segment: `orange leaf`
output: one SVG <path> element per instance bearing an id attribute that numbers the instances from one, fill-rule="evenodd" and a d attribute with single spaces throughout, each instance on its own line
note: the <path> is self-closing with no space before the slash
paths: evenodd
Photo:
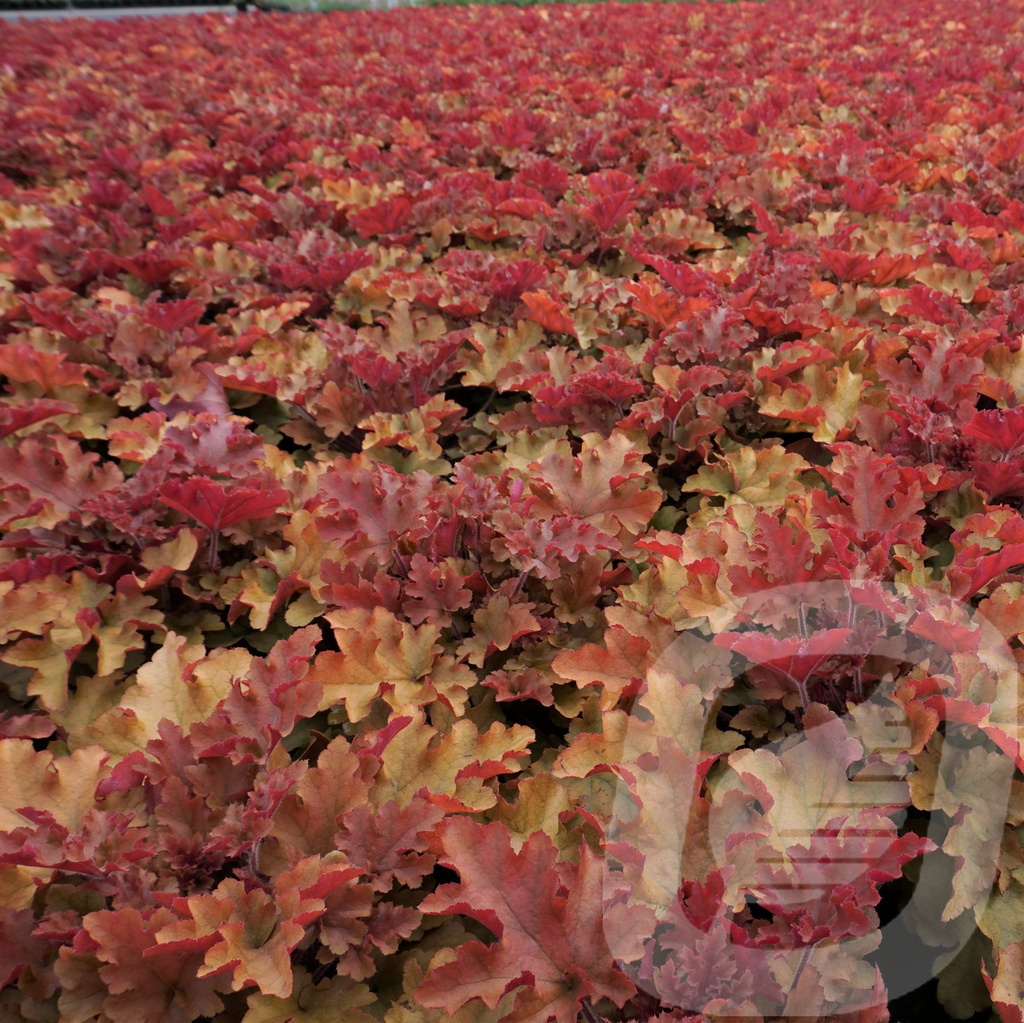
<path id="1" fill-rule="evenodd" d="M 702 309 L 709 305 L 708 299 L 698 298 L 681 298 L 667 291 L 653 291 L 646 282 L 627 282 L 626 287 L 636 298 L 635 308 L 662 328 L 670 326 Z"/>
<path id="2" fill-rule="evenodd" d="M 611 709 L 624 694 L 629 695 L 638 690 L 652 664 L 650 643 L 646 639 L 632 635 L 621 627 L 613 626 L 606 631 L 604 639 L 605 645 L 589 644 L 578 650 L 562 652 L 555 659 L 552 666 L 561 678 L 575 682 L 581 687 L 594 682 L 602 687 L 601 706 L 605 709 Z"/>
<path id="3" fill-rule="evenodd" d="M 65 354 L 41 352 L 24 343 L 6 343 L 0 350 L 0 374 L 18 382 L 34 384 L 44 393 L 52 393 L 62 387 L 85 384 L 84 367 L 76 364 L 65 364 Z"/>
<path id="4" fill-rule="evenodd" d="M 560 302 L 543 292 L 524 292 L 521 297 L 528 310 L 528 319 L 535 321 L 546 331 L 553 333 L 563 333 L 577 338 L 575 325 L 564 304 Z"/>
<path id="5" fill-rule="evenodd" d="M 306 924 L 323 913 L 326 904 L 317 894 L 291 885 L 283 874 L 279 880 L 282 889 L 273 895 L 261 889 L 246 890 L 242 882 L 232 878 L 222 881 L 213 893 L 175 900 L 175 906 L 189 915 L 162 928 L 156 935 L 157 944 L 145 952 L 146 957 L 167 952 L 205 951 L 204 963 L 196 975 L 203 978 L 231 971 L 233 991 L 254 984 L 265 994 L 286 998 L 291 994 L 293 982 L 290 954 L 303 938 Z M 301 879 L 301 863 L 292 874 Z"/>
<path id="6" fill-rule="evenodd" d="M 493 806 L 496 801 L 495 791 L 485 784 L 487 780 L 503 773 L 513 773 L 519 770 L 518 760 L 528 755 L 528 747 L 534 736 L 532 729 L 519 725 L 507 727 L 495 722 L 481 735 L 473 722 L 465 718 L 456 721 L 448 734 L 439 734 L 436 728 L 426 723 L 424 713 L 417 709 L 414 717 L 404 716 L 405 724 L 390 738 L 380 753 L 381 766 L 371 790 L 371 799 L 379 803 L 395 799 L 400 806 L 408 806 L 421 792 L 434 802 L 451 809 L 480 810 Z"/>

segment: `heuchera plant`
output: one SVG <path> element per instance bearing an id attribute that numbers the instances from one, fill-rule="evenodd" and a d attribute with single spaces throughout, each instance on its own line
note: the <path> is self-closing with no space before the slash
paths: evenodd
<path id="1" fill-rule="evenodd" d="M 1024 617 L 1024 131 L 1019 125 L 1024 23 L 1017 4 L 767 0 L 764 4 L 621 5 L 6 24 L 0 65 L 0 1020 L 39 1023 L 442 1023 L 674 1023 L 801 1018 L 861 1023 L 1024 1014 L 1024 804 L 1020 682 Z"/>

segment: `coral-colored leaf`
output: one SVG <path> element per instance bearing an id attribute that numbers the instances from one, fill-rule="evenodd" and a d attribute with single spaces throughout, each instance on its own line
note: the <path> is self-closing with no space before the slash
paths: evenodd
<path id="1" fill-rule="evenodd" d="M 99 465 L 96 454 L 84 453 L 74 440 L 59 434 L 50 446 L 32 437 L 25 438 L 15 447 L 3 445 L 0 450 L 0 525 L 9 525 L 11 521 L 31 515 L 39 525 L 51 527 L 74 515 L 87 499 L 117 486 L 124 479 L 117 466 L 110 463 Z"/>
<path id="2" fill-rule="evenodd" d="M 320 754 L 315 768 L 309 770 L 282 802 L 274 816 L 272 837 L 283 845 L 287 856 L 329 853 L 337 847 L 335 838 L 340 817 L 364 804 L 368 791 L 367 781 L 360 775 L 360 761 L 342 735 L 330 742 Z M 346 778 L 345 785 L 338 785 L 338 778 Z"/>
<path id="3" fill-rule="evenodd" d="M 805 685 L 808 679 L 825 660 L 842 649 L 852 632 L 849 628 L 818 631 L 807 638 L 797 636 L 781 638 L 759 632 L 718 634 L 714 639 L 714 643 L 737 651 L 754 664 L 774 671 L 798 685 Z"/>
<path id="4" fill-rule="evenodd" d="M 576 327 L 564 304 L 544 292 L 525 292 L 520 296 L 527 308 L 529 318 L 540 325 L 547 332 L 557 334 L 561 333 L 576 337 Z"/>
<path id="5" fill-rule="evenodd" d="M 461 947 L 455 962 L 433 969 L 416 993 L 417 1001 L 429 1007 L 442 1007 L 453 1013 L 475 997 L 492 1009 L 507 991 L 522 988 L 517 998 L 515 1019 L 537 1023 L 552 1018 L 559 1023 L 576 1023 L 582 998 L 608 997 L 621 1006 L 636 988 L 615 965 L 604 935 L 602 867 L 595 854 L 584 844 L 578 864 L 557 863 L 555 847 L 544 833 L 534 833 L 517 854 L 512 850 L 506 830 L 499 823 L 483 826 L 462 818 L 452 820 L 442 832 L 443 862 L 460 872 L 460 882 L 441 887 L 420 906 L 428 913 L 465 913 L 494 930 L 497 940 L 489 947 L 475 941 Z"/>
<path id="6" fill-rule="evenodd" d="M 361 867 L 364 874 L 372 876 L 375 890 L 387 892 L 395 881 L 413 888 L 434 867 L 434 856 L 428 855 L 429 835 L 444 817 L 444 810 L 423 800 L 417 799 L 404 807 L 397 801 L 389 801 L 376 808 L 364 803 L 342 815 L 335 837 L 336 847 L 347 855 L 350 862 Z"/>
<path id="7" fill-rule="evenodd" d="M 201 955 L 177 952 L 161 954 L 156 942 L 156 934 L 174 919 L 174 914 L 161 908 L 146 919 L 133 907 L 112 912 L 104 911 L 89 914 L 83 922 L 85 931 L 97 946 L 94 955 L 102 963 L 96 971 L 109 993 L 103 1000 L 103 1014 L 116 1023 L 137 1023 L 139 1019 L 156 1018 L 173 1023 L 187 1023 L 197 1017 L 214 1015 L 224 1007 L 218 993 L 227 989 L 219 979 L 201 977 L 196 974 L 202 963 Z"/>
<path id="8" fill-rule="evenodd" d="M 584 449 L 578 458 L 558 452 L 547 456 L 538 463 L 537 512 L 549 514 L 568 513 L 578 515 L 617 539 L 629 538 L 642 532 L 661 503 L 661 494 L 640 454 L 625 435 L 617 434 Z"/>

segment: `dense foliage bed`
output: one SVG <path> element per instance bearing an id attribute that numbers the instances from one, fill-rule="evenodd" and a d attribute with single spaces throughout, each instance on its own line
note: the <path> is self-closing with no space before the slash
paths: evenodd
<path id="1" fill-rule="evenodd" d="M 770 0 L 762 5 L 612 5 L 9 25 L 0 49 L 0 1020 L 74 1023 L 227 1023 L 779 1019 L 1023 1018 L 1024 853 L 1018 666 L 1024 621 L 1024 156 L 1022 4 Z"/>

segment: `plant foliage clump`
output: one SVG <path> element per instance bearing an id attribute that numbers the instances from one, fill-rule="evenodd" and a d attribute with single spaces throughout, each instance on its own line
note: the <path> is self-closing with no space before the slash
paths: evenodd
<path id="1" fill-rule="evenodd" d="M 547 1023 L 809 1018 L 879 1023 L 915 1004 L 934 1019 L 990 1011 L 1017 1023 L 1024 1008 L 1024 827 L 1019 668 L 1024 620 L 1024 128 L 1019 128 L 1024 25 L 1020 4 L 768 0 L 767 4 L 625 4 L 9 25 L 0 53 L 0 1019 L 38 1023 L 313 1023 Z"/>

